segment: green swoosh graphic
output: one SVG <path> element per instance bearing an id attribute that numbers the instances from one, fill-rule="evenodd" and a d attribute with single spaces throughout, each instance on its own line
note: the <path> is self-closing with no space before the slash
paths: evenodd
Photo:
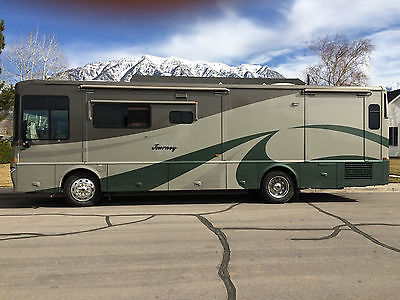
<path id="1" fill-rule="evenodd" d="M 318 158 L 312 159 L 311 158 L 310 162 L 317 161 L 325 160 L 327 161 L 346 160 L 346 161 L 351 160 L 363 160 L 361 161 L 367 160 L 376 161 L 380 161 L 379 159 L 370 157 L 366 157 L 354 155 L 342 155 L 340 156 L 331 156 Z"/>
<path id="2" fill-rule="evenodd" d="M 102 179 L 102 183 L 107 184 L 103 181 L 108 181 L 109 190 L 117 191 L 124 187 L 128 190 L 150 190 L 163 184 L 188 172 L 214 158 L 217 154 L 221 154 L 231 149 L 256 138 L 276 132 L 277 131 L 269 131 L 255 134 L 235 139 L 208 147 L 180 156 L 165 161 L 160 163 L 156 163 L 145 167 L 115 175 Z M 143 186 L 136 186 L 134 185 L 139 182 L 143 182 Z M 179 167 L 170 168 L 171 163 L 172 164 Z"/>
<path id="3" fill-rule="evenodd" d="M 266 153 L 266 145 L 272 136 L 279 131 L 275 131 L 260 141 L 253 147 L 249 151 L 243 158 L 241 162 L 240 162 L 236 171 L 236 180 L 239 185 L 241 185 L 242 180 L 253 178 L 250 174 L 254 173 L 256 170 L 255 165 L 248 162 L 261 160 L 265 161 L 269 161 L 271 160 Z"/>
<path id="4" fill-rule="evenodd" d="M 365 138 L 376 143 L 381 144 L 385 147 L 389 147 L 389 142 L 388 138 L 386 138 L 380 135 L 359 129 L 357 128 L 339 125 L 305 125 L 307 126 L 303 126 L 293 127 L 296 128 L 309 128 L 324 129 L 333 131 L 342 132 L 350 134 L 361 137 L 364 137 L 364 133 L 365 134 Z"/>

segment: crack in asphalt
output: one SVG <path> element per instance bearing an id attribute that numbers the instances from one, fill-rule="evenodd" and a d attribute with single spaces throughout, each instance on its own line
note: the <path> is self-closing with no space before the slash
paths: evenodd
<path id="1" fill-rule="evenodd" d="M 228 269 L 231 257 L 231 252 L 229 243 L 226 235 L 224 231 L 234 230 L 255 231 L 286 231 L 290 232 L 325 231 L 331 231 L 329 235 L 313 238 L 290 238 L 294 241 L 315 241 L 331 239 L 337 237 L 342 231 L 347 230 L 353 231 L 374 243 L 391 251 L 400 252 L 400 249 L 391 246 L 380 241 L 368 234 L 358 228 L 364 226 L 387 226 L 398 227 L 400 224 L 380 223 L 360 223 L 354 224 L 344 218 L 331 213 L 322 209 L 314 204 L 307 202 L 307 204 L 322 213 L 339 220 L 344 223 L 330 228 L 285 228 L 263 227 L 215 227 L 212 222 L 205 217 L 206 216 L 226 212 L 241 204 L 237 203 L 233 204 L 223 209 L 195 214 L 185 213 L 158 213 L 154 214 L 146 213 L 124 214 L 96 214 L 62 213 L 43 213 L 21 214 L 2 214 L 0 217 L 15 217 L 38 216 L 60 216 L 83 217 L 97 217 L 101 218 L 105 221 L 106 225 L 90 229 L 71 232 L 50 234 L 30 232 L 8 233 L 0 234 L 0 241 L 26 239 L 44 237 L 55 237 L 73 235 L 87 233 L 104 230 L 115 227 L 131 225 L 147 221 L 158 216 L 178 216 L 195 217 L 210 231 L 217 236 L 222 247 L 223 251 L 222 259 L 219 265 L 218 274 L 220 278 L 224 283 L 228 299 L 231 300 L 236 299 L 236 288 L 230 277 L 230 274 Z M 111 221 L 111 217 L 145 217 L 142 219 L 124 223 L 114 224 Z"/>
<path id="2" fill-rule="evenodd" d="M 342 217 L 329 212 L 319 207 L 314 204 L 307 202 L 307 204 L 315 209 L 320 212 L 324 214 L 337 219 L 343 222 L 345 224 L 340 226 L 345 226 L 352 230 L 354 232 L 369 240 L 370 241 L 375 244 L 382 247 L 395 252 L 400 253 L 400 249 L 387 244 L 382 242 L 358 228 L 357 226 L 367 226 L 371 224 L 366 223 L 358 224 L 360 225 L 353 224 L 349 221 L 346 219 Z M 340 227 L 338 227 L 336 231 L 335 231 L 329 236 L 335 237 L 341 231 Z M 376 225 L 382 226 L 386 226 L 385 225 L 384 223 L 376 223 Z M 392 226 L 398 226 L 398 224 L 389 224 Z"/>
<path id="3" fill-rule="evenodd" d="M 331 229 L 329 229 L 333 232 L 328 235 L 320 237 L 314 238 L 292 238 L 292 240 L 302 241 L 301 240 L 307 241 L 311 241 L 324 240 L 331 239 L 337 236 L 343 230 L 351 230 L 347 228 L 343 229 L 340 228 L 344 225 L 337 225 L 339 226 L 335 226 Z"/>
<path id="4" fill-rule="evenodd" d="M 333 238 L 337 236 L 341 231 L 348 230 L 353 230 L 346 225 L 344 223 L 343 225 L 339 225 L 335 226 L 331 229 L 329 230 L 332 230 L 332 233 L 326 236 L 319 237 L 315 238 L 292 238 L 292 240 L 311 240 L 309 241 L 318 240 L 325 240 Z M 377 226 L 396 227 L 400 227 L 400 224 L 380 223 L 360 223 L 356 224 L 352 224 L 355 226 Z"/>
<path id="5" fill-rule="evenodd" d="M 222 227 L 219 229 L 226 230 L 237 230 L 252 231 L 250 230 L 259 231 L 325 231 L 332 230 L 332 228 L 284 228 L 264 227 Z"/>
<path id="6" fill-rule="evenodd" d="M 111 217 L 120 217 L 143 216 L 153 215 L 149 213 L 123 214 L 83 214 L 75 213 L 77 214 L 71 213 L 30 213 L 28 214 L 0 214 L 0 217 L 18 217 L 41 216 L 62 216 L 85 217 L 99 217 L 104 218 L 108 216 Z M 226 212 L 241 204 L 239 203 L 234 203 L 226 208 L 219 210 L 208 212 L 204 212 L 195 214 L 183 213 L 159 213 L 153 214 L 159 216 L 184 216 L 209 215 L 221 213 Z"/>
<path id="7" fill-rule="evenodd" d="M 105 218 L 105 221 L 108 226 L 109 227 L 113 226 L 110 220 L 110 216 L 108 214 Z"/>
<path id="8" fill-rule="evenodd" d="M 218 274 L 224 283 L 228 296 L 228 300 L 236 299 L 236 289 L 232 281 L 228 270 L 228 266 L 230 261 L 231 253 L 230 247 L 226 236 L 224 232 L 219 228 L 215 227 L 208 219 L 201 215 L 197 215 L 197 217 L 201 223 L 202 223 L 219 238 L 219 240 L 223 248 L 223 257 L 219 267 Z"/>
<path id="9" fill-rule="evenodd" d="M 8 236 L 5 238 L 0 238 L 0 242 L 2 241 L 11 240 L 15 240 L 35 238 L 46 237 L 56 237 L 74 235 L 104 230 L 109 228 L 129 225 L 144 222 L 154 217 L 155 217 L 155 215 L 151 215 L 146 218 L 139 220 L 128 222 L 116 224 L 111 224 L 110 226 L 107 222 L 107 226 L 103 226 L 85 230 L 71 232 L 59 233 L 50 234 L 40 233 L 33 233 L 35 232 L 27 233 L 12 233 L 0 234 L 0 236 Z"/>
<path id="10" fill-rule="evenodd" d="M 253 231 L 287 231 L 291 232 L 298 231 L 333 231 L 328 235 L 324 236 L 315 238 L 291 238 L 291 240 L 300 241 L 304 240 L 305 241 L 314 241 L 331 239 L 337 236 L 342 231 L 349 230 L 353 230 L 346 224 L 341 224 L 343 225 L 338 225 L 331 228 L 286 228 L 264 227 L 221 227 L 220 230 Z M 400 224 L 380 223 L 360 223 L 352 225 L 356 226 L 379 226 L 396 227 L 400 227 Z"/>
<path id="11" fill-rule="evenodd" d="M 226 212 L 241 204 L 239 203 L 235 203 L 223 209 L 209 212 L 205 212 L 197 214 L 190 214 L 186 213 L 182 214 L 165 213 L 153 214 L 111 214 L 107 215 L 101 214 L 82 214 L 60 213 L 45 213 L 23 214 L 2 214 L 0 217 L 15 217 L 38 216 L 62 216 L 85 217 L 97 217 L 104 218 L 106 226 L 98 227 L 91 229 L 73 232 L 51 234 L 35 233 L 12 233 L 0 234 L 0 236 L 6 236 L 6 238 L 0 238 L 0 242 L 8 240 L 17 240 L 44 237 L 55 237 L 72 235 L 100 231 L 114 227 L 123 226 L 144 222 L 158 216 L 184 216 L 195 217 L 204 225 L 218 237 L 223 249 L 223 253 L 222 260 L 219 267 L 218 274 L 225 286 L 228 298 L 228 300 L 232 300 L 236 299 L 236 289 L 230 278 L 228 268 L 230 260 L 230 256 L 231 252 L 227 238 L 225 234 L 221 229 L 214 226 L 204 215 L 212 215 Z M 139 216 L 149 216 L 143 219 L 130 222 L 116 224 L 112 224 L 111 217 L 137 217 Z"/>
<path id="12" fill-rule="evenodd" d="M 287 231 L 291 232 L 296 231 L 333 231 L 332 233 L 326 236 L 315 238 L 291 238 L 291 240 L 320 240 L 329 239 L 334 237 L 338 235 L 338 233 L 342 230 L 349 230 L 347 229 L 339 229 L 339 228 L 344 225 L 340 225 L 332 228 L 287 228 L 257 227 L 223 227 L 220 229 L 227 230 L 234 230 L 255 231 Z"/>
<path id="13" fill-rule="evenodd" d="M 396 227 L 400 227 L 400 224 L 382 223 L 358 223 L 354 224 L 350 222 L 346 219 L 342 217 L 338 216 L 326 211 L 311 203 L 307 202 L 307 204 L 311 206 L 321 212 L 327 215 L 338 219 L 345 224 L 337 225 L 331 228 L 285 228 L 263 227 L 223 227 L 219 229 L 226 230 L 233 230 L 256 231 L 291 231 L 289 232 L 298 231 L 332 231 L 329 235 L 313 238 L 291 238 L 291 240 L 296 241 L 315 241 L 326 240 L 334 238 L 338 236 L 340 232 L 346 230 L 350 230 L 355 232 L 374 243 L 389 250 L 400 253 L 400 249 L 397 248 L 382 242 L 361 230 L 357 227 L 364 226 L 377 226 Z"/>

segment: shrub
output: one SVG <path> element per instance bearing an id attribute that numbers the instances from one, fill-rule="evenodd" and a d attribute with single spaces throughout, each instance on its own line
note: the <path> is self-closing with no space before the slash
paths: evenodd
<path id="1" fill-rule="evenodd" d="M 6 140 L 0 140 L 0 163 L 10 163 L 12 159 L 12 151 L 11 142 Z"/>

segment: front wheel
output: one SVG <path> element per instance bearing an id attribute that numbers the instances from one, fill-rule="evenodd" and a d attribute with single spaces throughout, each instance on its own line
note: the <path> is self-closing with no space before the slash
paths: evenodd
<path id="1" fill-rule="evenodd" d="M 100 199 L 101 195 L 100 186 L 98 179 L 90 174 L 79 173 L 69 176 L 66 180 L 63 189 L 64 195 L 66 199 L 71 205 L 76 206 L 92 206 L 98 203 Z"/>
<path id="2" fill-rule="evenodd" d="M 286 173 L 282 171 L 276 170 L 277 171 L 272 171 L 266 174 L 263 179 L 261 183 L 261 187 L 260 191 L 262 196 L 265 201 L 273 203 L 285 203 L 289 201 L 293 197 L 295 190 L 295 185 L 294 181 L 291 176 Z"/>

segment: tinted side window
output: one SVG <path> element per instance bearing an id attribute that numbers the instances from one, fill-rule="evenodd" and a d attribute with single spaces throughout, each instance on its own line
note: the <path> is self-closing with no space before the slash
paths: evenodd
<path id="1" fill-rule="evenodd" d="M 148 128 L 151 126 L 150 119 L 150 107 L 148 106 L 130 106 L 129 108 L 128 106 L 127 127 L 130 128 Z"/>
<path id="2" fill-rule="evenodd" d="M 169 119 L 170 123 L 177 124 L 189 124 L 193 123 L 193 118 L 194 120 L 193 113 L 194 112 L 188 111 L 171 111 L 169 114 Z"/>
<path id="3" fill-rule="evenodd" d="M 123 108 L 121 105 L 103 104 L 95 104 L 93 107 L 93 124 L 95 128 L 123 128 L 124 117 L 123 114 Z"/>
<path id="4" fill-rule="evenodd" d="M 398 127 L 389 127 L 389 145 L 392 146 L 398 146 Z"/>
<path id="5" fill-rule="evenodd" d="M 64 140 L 69 138 L 69 98 L 66 96 L 52 96 L 47 95 L 43 96 L 22 96 L 22 138 L 30 140 Z"/>
<path id="6" fill-rule="evenodd" d="M 107 103 L 96 103 L 93 107 L 93 126 L 96 128 L 147 128 L 151 127 L 151 121 L 150 106 L 146 105 L 136 105 L 116 103 L 117 104 Z"/>
<path id="7" fill-rule="evenodd" d="M 377 104 L 370 104 L 368 109 L 369 111 L 369 129 L 375 130 L 380 128 L 380 106 Z"/>

